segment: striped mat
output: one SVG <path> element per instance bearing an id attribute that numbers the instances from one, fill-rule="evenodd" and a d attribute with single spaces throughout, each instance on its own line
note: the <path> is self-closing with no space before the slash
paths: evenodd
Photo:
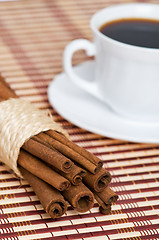
<path id="1" fill-rule="evenodd" d="M 56 121 L 62 125 L 70 135 L 71 140 L 93 153 L 102 159 L 106 168 L 110 171 L 113 176 L 111 186 L 119 195 L 119 199 L 113 207 L 110 215 L 106 216 L 99 213 L 97 203 L 89 212 L 80 214 L 75 211 L 70 207 L 66 215 L 57 220 L 51 219 L 44 211 L 38 199 L 29 185 L 27 181 L 17 179 L 8 169 L 4 164 L 0 163 L 0 239 L 18 239 L 22 240 L 27 239 L 57 239 L 61 240 L 70 239 L 97 239 L 101 240 L 114 239 L 119 240 L 124 239 L 131 240 L 154 239 L 159 239 L 159 145 L 149 144 L 139 144 L 107 138 L 81 129 L 62 118 L 49 104 L 47 96 L 47 89 L 48 85 L 56 75 L 62 71 L 62 55 L 64 47 L 72 40 L 78 38 L 86 38 L 92 40 L 92 35 L 89 26 L 89 21 L 91 17 L 97 10 L 110 5 L 127 2 L 129 2 L 124 0 L 27 0 L 21 1 L 0 2 L 0 71 L 7 81 L 16 92 L 18 96 L 31 102 L 40 109 L 49 109 L 53 115 Z M 82 51 L 74 55 L 74 65 L 86 59 Z M 153 2 L 151 1 L 141 1 L 144 2 Z"/>

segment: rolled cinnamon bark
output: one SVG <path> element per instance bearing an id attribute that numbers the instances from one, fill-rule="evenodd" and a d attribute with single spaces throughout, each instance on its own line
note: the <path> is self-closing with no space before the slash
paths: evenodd
<path id="1" fill-rule="evenodd" d="M 70 190 L 64 190 L 62 193 L 66 200 L 71 204 L 73 208 L 79 212 L 85 212 L 89 210 L 93 207 L 94 203 L 94 196 L 92 192 L 82 183 L 81 182 L 78 186 L 72 185 L 71 186 L 69 189 Z"/>
<path id="2" fill-rule="evenodd" d="M 62 216 L 66 211 L 67 210 L 67 206 L 66 202 L 60 192 L 58 191 L 48 184 L 35 176 L 28 171 L 23 168 L 23 167 L 19 166 L 21 172 L 24 177 L 29 183 L 38 197 L 43 207 L 48 214 L 53 218 L 58 218 Z"/>
<path id="3" fill-rule="evenodd" d="M 47 133 L 46 134 L 53 138 L 62 143 L 66 146 L 67 146 L 71 149 L 78 153 L 79 154 L 84 157 L 92 163 L 94 163 L 97 167 L 96 172 L 98 172 L 98 171 L 103 165 L 103 164 L 102 160 L 101 160 L 91 153 L 87 151 L 71 141 L 67 139 L 66 138 L 66 137 L 59 133 L 55 131 L 49 130 L 45 132 Z"/>
<path id="4" fill-rule="evenodd" d="M 23 144 L 22 148 L 37 157 L 38 157 L 44 161 L 55 167 L 60 170 L 64 172 L 70 172 L 71 170 L 72 162 L 67 158 L 60 153 L 55 150 L 49 146 L 40 142 L 35 141 L 33 138 L 32 138 Z"/>
<path id="5" fill-rule="evenodd" d="M 71 172 L 70 173 L 66 173 L 59 171 L 59 174 L 66 178 L 67 179 L 74 185 L 79 185 L 83 178 L 86 174 L 86 171 L 83 169 L 79 167 L 74 164 L 73 164 L 71 168 Z"/>
<path id="6" fill-rule="evenodd" d="M 43 142 L 47 143 L 58 151 L 66 156 L 76 163 L 77 163 L 87 170 L 94 174 L 99 170 L 99 167 L 75 151 L 62 143 L 54 139 L 48 135 L 44 133 L 39 133 L 39 134 L 33 137 L 33 139 L 39 141 L 39 142 Z"/>
<path id="7" fill-rule="evenodd" d="M 101 192 L 93 192 L 95 198 L 99 204 L 101 206 L 103 207 L 101 208 L 106 208 L 107 205 L 109 204 L 109 205 L 116 202 L 118 198 L 118 196 L 109 186 L 106 188 Z"/>
<path id="8" fill-rule="evenodd" d="M 38 177 L 44 181 L 48 183 L 55 188 L 60 191 L 62 191 L 69 188 L 71 184 L 70 183 L 68 180 L 59 174 L 51 168 L 50 168 L 44 163 L 39 159 L 32 155 L 28 153 L 23 150 L 21 150 L 18 159 L 18 164 L 27 170 L 31 173 Z"/>
<path id="9" fill-rule="evenodd" d="M 99 206 L 99 209 L 100 213 L 105 214 L 103 215 L 107 215 L 110 214 L 111 210 L 111 205 L 108 204 L 104 209 L 102 206 Z"/>
<path id="10" fill-rule="evenodd" d="M 104 190 L 107 187 L 111 180 L 111 176 L 110 173 L 103 168 L 99 171 L 99 172 L 94 175 L 88 172 L 87 173 L 84 177 L 83 179 L 85 184 L 90 188 L 96 191 L 96 192 L 100 192 Z"/>
<path id="11" fill-rule="evenodd" d="M 98 192 L 97 194 L 95 193 L 94 192 L 94 196 L 96 200 L 99 205 L 99 210 L 101 213 L 106 215 L 110 213 L 112 204 L 108 204 L 106 201 L 108 200 L 106 198 L 104 201 L 98 196 Z"/>

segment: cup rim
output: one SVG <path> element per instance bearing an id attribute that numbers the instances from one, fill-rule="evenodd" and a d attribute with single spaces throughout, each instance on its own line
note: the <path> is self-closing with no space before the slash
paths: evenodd
<path id="1" fill-rule="evenodd" d="M 156 8 L 157 6 L 159 10 L 159 4 L 149 3 L 126 3 L 124 4 L 117 4 L 109 6 L 98 11 L 93 15 L 90 21 L 90 26 L 93 32 L 94 33 L 99 37 L 104 40 L 108 41 L 108 42 L 113 44 L 117 46 L 125 48 L 139 51 L 143 52 L 147 52 L 158 53 L 159 49 L 159 48 L 152 48 L 144 47 L 133 45 L 126 43 L 124 43 L 109 37 L 100 32 L 99 29 L 94 26 L 95 18 L 104 12 L 110 11 L 118 8 L 133 7 L 151 7 Z M 149 19 L 158 19 L 154 17 L 150 18 L 147 17 L 148 20 Z M 142 18 L 140 19 L 147 18 L 145 17 L 138 17 L 136 18 Z M 119 18 L 114 18 L 114 20 L 117 19 L 121 19 Z M 102 25 L 103 24 L 99 25 L 102 26 Z M 159 17 L 158 20 L 159 22 Z M 127 16 L 126 18 L 128 18 Z"/>

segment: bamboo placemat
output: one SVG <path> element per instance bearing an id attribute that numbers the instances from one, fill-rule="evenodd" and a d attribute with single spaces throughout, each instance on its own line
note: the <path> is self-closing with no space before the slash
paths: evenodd
<path id="1" fill-rule="evenodd" d="M 25 0 L 27 1 L 0 2 L 0 71 L 16 92 L 20 97 L 28 100 L 41 109 L 48 109 L 52 112 L 54 119 L 62 125 L 67 131 L 73 141 L 92 152 L 101 158 L 104 162 L 105 167 L 110 171 L 113 176 L 111 187 L 119 194 L 119 198 L 110 215 L 106 216 L 99 213 L 97 205 L 89 212 L 83 214 L 79 214 L 70 207 L 66 215 L 57 220 L 51 219 L 44 211 L 33 191 L 26 181 L 17 179 L 8 169 L 4 164 L 0 163 L 0 239 L 59 239 L 63 240 L 68 239 L 107 239 L 127 239 L 131 240 L 152 239 L 159 239 L 159 145 L 147 144 L 138 144 L 107 138 L 81 129 L 62 118 L 56 111 L 52 109 L 48 101 L 47 94 L 47 89 L 48 85 L 56 75 L 62 71 L 62 55 L 64 47 L 72 40 L 78 38 L 86 38 L 92 40 L 92 35 L 89 26 L 89 21 L 91 17 L 97 10 L 110 5 L 127 2 L 123 0 L 97 0 Z M 83 53 L 78 53 L 74 58 L 74 64 L 78 63 L 86 59 Z M 151 1 L 141 1 L 144 2 L 153 2 Z"/>

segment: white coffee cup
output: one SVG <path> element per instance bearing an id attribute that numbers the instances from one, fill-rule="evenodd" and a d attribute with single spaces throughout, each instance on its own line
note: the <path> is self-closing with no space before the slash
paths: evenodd
<path id="1" fill-rule="evenodd" d="M 65 49 L 63 59 L 64 69 L 69 78 L 76 84 L 99 99 L 103 101 L 117 113 L 127 118 L 144 121 L 159 121 L 159 49 L 135 46 L 123 43 L 112 39 L 106 36 L 99 31 L 99 27 L 105 23 L 118 19 L 125 18 L 134 18 L 159 19 L 159 5 L 155 4 L 133 3 L 135 4 L 123 4 L 105 8 L 98 12 L 92 17 L 90 25 L 94 36 L 94 43 L 84 39 L 73 40 Z M 89 56 L 95 56 L 95 75 L 91 82 L 89 82 L 85 79 L 80 78 L 73 70 L 72 65 L 72 57 L 75 51 L 79 50 L 84 49 Z"/>

